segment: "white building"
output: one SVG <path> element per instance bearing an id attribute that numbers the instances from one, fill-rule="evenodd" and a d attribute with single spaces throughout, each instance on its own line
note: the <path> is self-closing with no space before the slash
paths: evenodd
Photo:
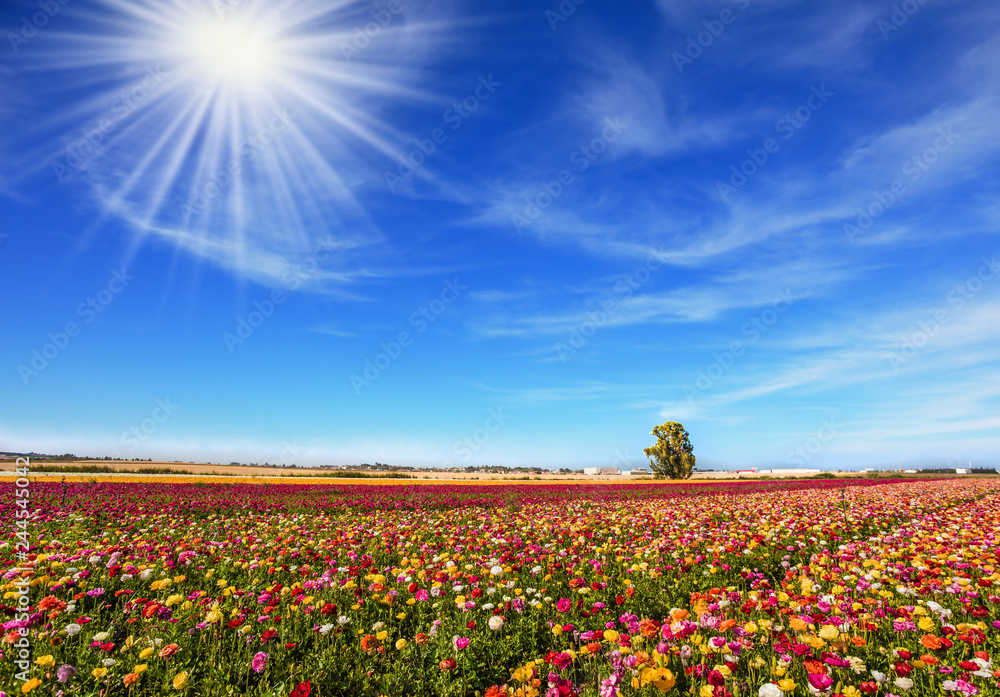
<path id="1" fill-rule="evenodd" d="M 807 475 L 820 474 L 822 470 L 816 469 L 792 469 L 781 468 L 777 469 L 767 469 L 759 470 L 755 473 L 759 475 L 776 476 L 802 476 Z"/>
<path id="2" fill-rule="evenodd" d="M 614 467 L 592 467 L 588 468 L 584 468 L 584 475 L 620 475 L 621 472 L 620 468 Z"/>
<path id="3" fill-rule="evenodd" d="M 649 476 L 651 473 L 646 468 L 638 467 L 629 471 L 625 471 L 621 472 L 622 475 L 627 476 Z"/>
<path id="4" fill-rule="evenodd" d="M 970 469 L 956 468 L 955 471 L 956 474 L 970 474 Z"/>

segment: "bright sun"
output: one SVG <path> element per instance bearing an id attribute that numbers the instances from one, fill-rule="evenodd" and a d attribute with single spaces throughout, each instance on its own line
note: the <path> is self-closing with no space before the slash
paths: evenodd
<path id="1" fill-rule="evenodd" d="M 279 56 L 275 43 L 259 25 L 239 21 L 235 17 L 222 20 L 206 19 L 192 29 L 189 57 L 205 78 L 217 84 L 227 84 L 249 87 L 261 86 L 276 73 Z"/>

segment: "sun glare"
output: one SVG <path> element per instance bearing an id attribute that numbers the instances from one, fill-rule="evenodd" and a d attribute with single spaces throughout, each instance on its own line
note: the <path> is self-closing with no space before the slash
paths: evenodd
<path id="1" fill-rule="evenodd" d="M 232 18 L 223 20 L 207 19 L 192 30 L 189 56 L 194 64 L 194 68 L 206 78 L 218 83 L 236 84 L 245 87 L 261 86 L 275 74 L 279 56 L 274 42 L 261 27 Z"/>

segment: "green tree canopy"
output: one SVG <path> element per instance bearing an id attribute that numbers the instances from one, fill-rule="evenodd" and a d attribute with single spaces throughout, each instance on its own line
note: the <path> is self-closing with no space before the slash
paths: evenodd
<path id="1" fill-rule="evenodd" d="M 652 446 L 643 450 L 644 454 L 649 458 L 652 472 L 656 478 L 683 479 L 690 478 L 696 461 L 688 434 L 680 422 L 668 422 L 654 428 L 650 434 L 657 438 L 657 442 Z"/>

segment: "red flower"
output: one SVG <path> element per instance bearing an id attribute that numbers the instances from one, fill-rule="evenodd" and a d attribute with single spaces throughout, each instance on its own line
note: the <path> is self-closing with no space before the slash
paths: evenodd
<path id="1" fill-rule="evenodd" d="M 235 628 L 240 626 L 244 623 L 245 619 L 241 617 L 229 621 L 226 625 L 230 628 Z"/>
<path id="2" fill-rule="evenodd" d="M 456 660 L 450 658 L 449 659 L 445 659 L 439 662 L 439 667 L 441 670 L 446 672 L 454 670 L 457 666 Z"/>
<path id="3" fill-rule="evenodd" d="M 302 683 L 297 683 L 295 687 L 290 694 L 289 697 L 309 697 L 311 689 L 310 681 L 306 681 Z"/>
<path id="4" fill-rule="evenodd" d="M 267 629 L 261 637 L 261 644 L 265 643 L 278 635 L 277 631 L 272 629 Z"/>

